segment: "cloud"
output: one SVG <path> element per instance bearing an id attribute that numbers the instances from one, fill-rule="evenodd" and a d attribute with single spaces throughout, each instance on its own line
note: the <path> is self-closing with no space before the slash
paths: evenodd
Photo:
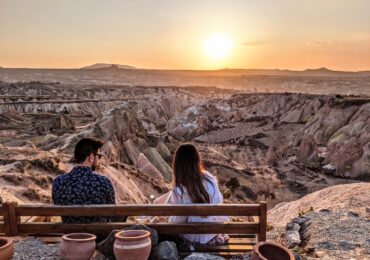
<path id="1" fill-rule="evenodd" d="M 370 42 L 370 33 L 364 32 L 361 32 L 353 34 L 349 35 L 346 35 L 346 37 L 341 39 L 321 40 L 317 40 L 306 42 L 305 45 L 309 47 L 318 47 L 347 46 L 355 44 L 369 44 Z"/>
<path id="2" fill-rule="evenodd" d="M 306 42 L 305 45 L 311 47 L 319 47 L 326 46 L 332 43 L 330 42 L 332 41 L 324 40 L 318 40 L 314 41 Z"/>
<path id="3" fill-rule="evenodd" d="M 271 43 L 271 41 L 265 40 L 256 40 L 252 41 L 246 41 L 242 42 L 242 45 L 245 46 L 251 46 L 266 45 Z"/>

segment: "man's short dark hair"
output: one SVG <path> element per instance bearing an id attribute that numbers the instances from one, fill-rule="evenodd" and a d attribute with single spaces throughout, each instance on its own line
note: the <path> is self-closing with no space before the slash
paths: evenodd
<path id="1" fill-rule="evenodd" d="M 97 153 L 99 149 L 103 146 L 104 142 L 100 140 L 95 138 L 83 138 L 77 143 L 75 147 L 74 154 L 75 161 L 76 163 L 80 163 L 84 162 L 87 157 L 88 156 L 92 153 Z"/>

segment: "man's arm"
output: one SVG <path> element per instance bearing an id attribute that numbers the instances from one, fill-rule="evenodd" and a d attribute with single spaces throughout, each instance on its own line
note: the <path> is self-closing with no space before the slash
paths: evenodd
<path id="1" fill-rule="evenodd" d="M 115 204 L 115 192 L 112 184 L 110 180 L 108 178 L 107 181 L 107 199 L 106 203 L 109 204 Z M 117 216 L 115 217 L 110 217 L 110 221 L 115 222 L 126 222 L 127 218 L 127 216 Z"/>
<path id="2" fill-rule="evenodd" d="M 54 204 L 60 204 L 58 203 L 58 199 L 59 195 L 58 197 L 57 186 L 59 185 L 58 181 L 58 177 L 54 179 L 52 186 L 52 199 Z"/>
<path id="3" fill-rule="evenodd" d="M 115 192 L 113 186 L 110 181 L 110 180 L 107 179 L 107 199 L 106 203 L 109 204 L 115 204 Z"/>

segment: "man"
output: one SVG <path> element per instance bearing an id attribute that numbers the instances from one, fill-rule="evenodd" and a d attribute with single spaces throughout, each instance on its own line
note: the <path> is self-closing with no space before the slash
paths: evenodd
<path id="1" fill-rule="evenodd" d="M 59 176 L 54 180 L 52 188 L 52 197 L 55 204 L 60 205 L 80 205 L 103 204 L 115 204 L 115 193 L 111 182 L 107 177 L 97 174 L 95 170 L 102 155 L 98 152 L 103 145 L 103 142 L 97 139 L 89 138 L 82 138 L 77 144 L 74 151 L 74 157 L 77 164 L 69 173 Z M 62 217 L 63 222 L 72 223 L 108 222 L 112 219 L 109 217 Z"/>

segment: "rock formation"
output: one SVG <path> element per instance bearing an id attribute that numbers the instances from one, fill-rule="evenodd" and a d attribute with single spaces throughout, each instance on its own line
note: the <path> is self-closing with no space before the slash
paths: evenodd
<path id="1" fill-rule="evenodd" d="M 73 149 L 79 139 L 85 137 L 96 137 L 105 140 L 99 172 L 112 180 L 118 203 L 146 203 L 169 190 L 172 180 L 171 161 L 178 145 L 184 142 L 194 142 L 200 152 L 205 169 L 216 176 L 226 203 L 247 203 L 266 200 L 269 208 L 275 207 L 268 216 L 275 229 L 284 233 L 283 243 L 306 250 L 311 257 L 325 247 L 324 240 L 318 244 L 305 236 L 313 235 L 315 226 L 324 219 L 349 217 L 343 229 L 357 222 L 365 231 L 366 206 L 358 207 L 369 203 L 364 195 L 369 188 L 367 182 L 370 176 L 370 98 L 366 96 L 343 96 L 337 95 L 281 93 L 249 94 L 236 90 L 196 87 L 147 87 L 99 84 L 99 79 L 90 78 L 95 83 L 83 86 L 60 83 L 44 83 L 37 81 L 18 83 L 0 82 L 0 183 L 2 200 L 16 200 L 20 202 L 51 203 L 51 183 L 56 176 L 70 170 L 73 166 Z M 339 250 L 349 250 L 347 256 L 353 256 L 353 251 L 363 250 L 357 244 L 364 241 L 361 236 L 355 236 L 352 242 L 343 237 L 343 243 L 335 239 L 325 246 Z M 340 223 L 333 222 L 334 232 L 339 232 Z M 279 203 L 293 201 L 284 205 Z"/>
<path id="2" fill-rule="evenodd" d="M 282 203 L 277 205 L 272 209 L 268 211 L 268 222 L 272 228 L 268 235 L 269 238 L 282 243 L 300 253 L 312 258 L 327 259 L 365 259 L 369 253 L 370 247 L 368 241 L 368 235 L 370 232 L 369 218 L 370 192 L 370 183 L 357 183 L 333 186 L 310 194 L 296 201 Z"/>

